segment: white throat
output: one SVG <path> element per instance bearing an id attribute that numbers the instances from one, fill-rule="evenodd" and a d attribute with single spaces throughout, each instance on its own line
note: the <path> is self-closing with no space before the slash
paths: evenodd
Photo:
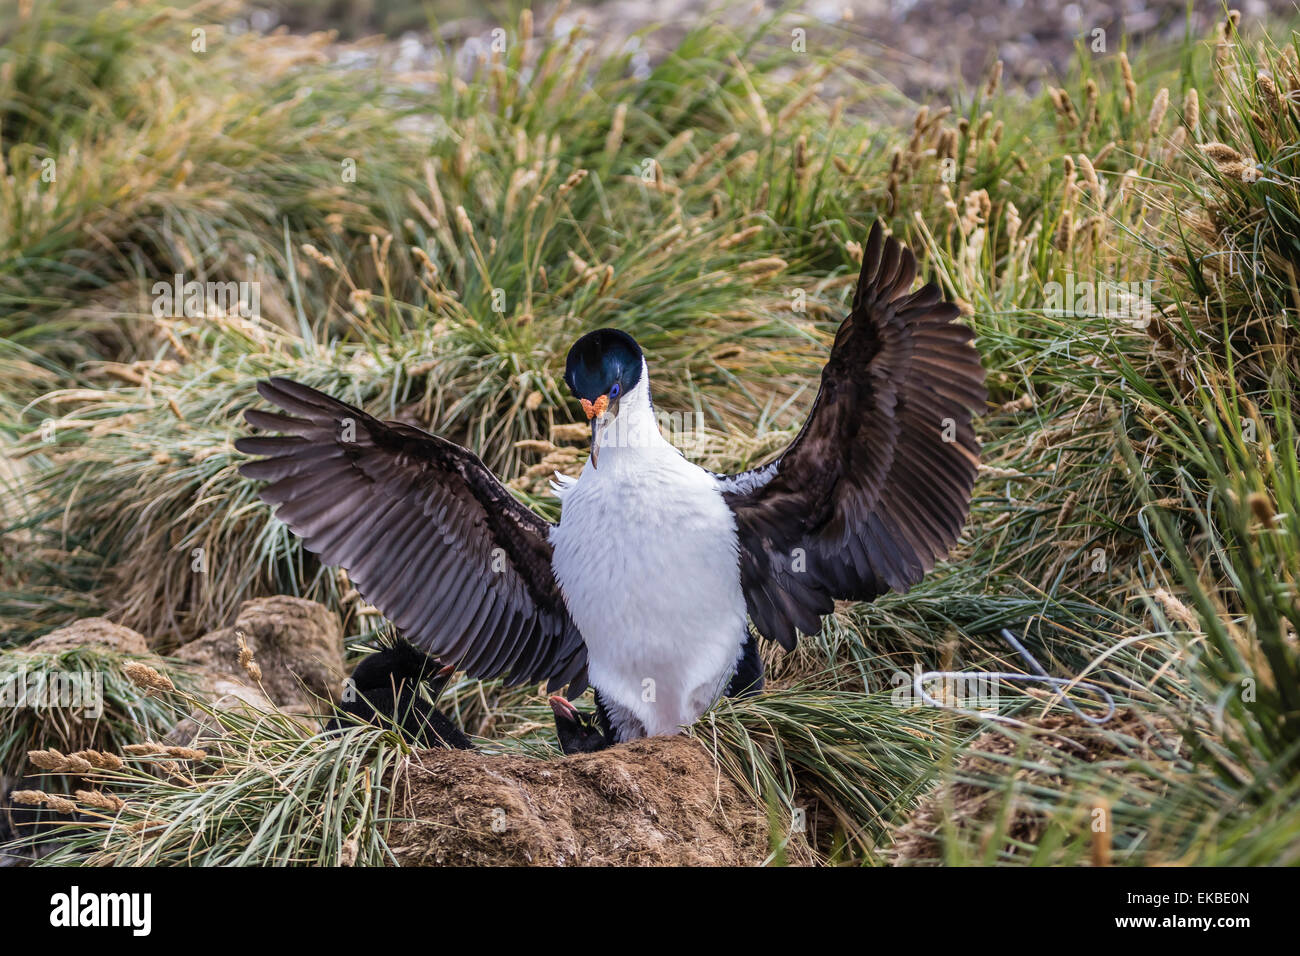
<path id="1" fill-rule="evenodd" d="M 660 431 L 650 394 L 648 369 L 643 358 L 641 375 L 637 384 L 619 399 L 616 414 L 607 413 L 598 419 L 595 434 L 597 468 L 616 467 L 625 462 L 669 452 L 679 454 Z"/>

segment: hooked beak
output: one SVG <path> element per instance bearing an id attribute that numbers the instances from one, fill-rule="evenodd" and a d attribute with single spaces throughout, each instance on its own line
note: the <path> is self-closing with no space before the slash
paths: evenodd
<path id="1" fill-rule="evenodd" d="M 566 719 L 572 721 L 576 721 L 578 717 L 578 712 L 574 706 L 565 698 L 560 694 L 550 695 L 548 701 L 557 719 Z"/>
<path id="2" fill-rule="evenodd" d="M 598 422 L 608 409 L 610 404 L 608 394 L 599 396 L 595 402 L 591 402 L 585 399 L 580 399 L 580 403 L 591 425 L 591 461 L 593 468 L 597 467 L 597 459 L 598 453 L 597 436 Z"/>

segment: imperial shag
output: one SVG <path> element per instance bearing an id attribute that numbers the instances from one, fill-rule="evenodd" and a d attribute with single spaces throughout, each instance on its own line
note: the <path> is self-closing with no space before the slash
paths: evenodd
<path id="1" fill-rule="evenodd" d="M 761 689 L 763 671 L 754 634 L 793 649 L 799 632 L 814 634 L 837 600 L 865 601 L 912 586 L 954 545 L 966 519 L 980 454 L 971 415 L 985 403 L 983 373 L 971 334 L 933 283 L 911 292 L 918 267 L 912 253 L 876 225 L 870 232 L 850 313 L 837 332 L 810 415 L 798 435 L 775 461 L 737 475 L 716 475 L 689 462 L 661 435 L 653 413 L 647 363 L 632 336 L 606 328 L 580 337 L 567 357 L 565 380 L 591 422 L 591 456 L 577 479 L 556 476 L 562 518 L 553 526 L 519 503 L 472 452 L 407 424 L 386 422 L 301 384 L 278 378 L 259 384 L 259 393 L 284 412 L 247 411 L 251 425 L 282 434 L 241 439 L 239 450 L 268 457 L 242 466 L 244 476 L 269 482 L 260 495 L 324 563 L 346 567 L 358 591 L 422 649 L 476 677 L 547 683 L 548 691 L 596 689 L 597 714 L 583 716 L 559 696 L 551 698 L 564 751 L 588 750 L 647 735 L 674 733 L 696 720 L 717 698 Z"/>

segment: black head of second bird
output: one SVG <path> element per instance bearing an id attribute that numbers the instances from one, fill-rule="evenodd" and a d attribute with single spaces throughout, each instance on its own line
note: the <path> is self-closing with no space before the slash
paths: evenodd
<path id="1" fill-rule="evenodd" d="M 567 755 L 595 752 L 609 746 L 613 741 L 613 735 L 607 716 L 599 703 L 596 711 L 591 713 L 579 711 L 563 696 L 556 694 L 548 699 L 555 717 L 557 736 L 562 752 Z"/>
<path id="2" fill-rule="evenodd" d="M 338 708 L 341 712 L 378 725 L 395 724 L 411 742 L 429 748 L 476 749 L 461 729 L 429 701 L 436 699 L 451 670 L 406 642 L 400 641 L 369 655 L 355 668 Z M 345 725 L 337 718 L 330 723 L 331 730 Z M 421 692 L 422 683 L 429 694 L 427 700 Z"/>

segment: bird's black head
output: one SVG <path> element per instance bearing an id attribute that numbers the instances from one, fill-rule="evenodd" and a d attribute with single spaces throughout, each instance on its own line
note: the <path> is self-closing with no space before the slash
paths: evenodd
<path id="1" fill-rule="evenodd" d="M 610 741 L 607 732 L 601 726 L 597 714 L 580 712 L 565 698 L 557 694 L 550 697 L 549 702 L 554 713 L 558 739 L 562 752 L 566 755 L 595 752 L 609 746 Z"/>
<path id="2" fill-rule="evenodd" d="M 581 401 L 589 419 L 602 414 L 638 383 L 642 372 L 642 351 L 634 339 L 623 331 L 607 328 L 591 332 L 581 337 L 570 349 L 566 362 L 565 381 L 575 396 Z"/>
<path id="3" fill-rule="evenodd" d="M 416 682 L 422 681 L 428 684 L 434 697 L 440 691 L 452 670 L 400 638 L 396 643 L 366 656 L 354 669 L 351 678 L 354 687 L 361 690 L 398 687 L 404 683 L 413 687 Z"/>
<path id="4" fill-rule="evenodd" d="M 443 747 L 473 750 L 473 745 L 460 729 L 433 704 L 454 669 L 452 665 L 446 666 L 400 638 L 396 643 L 367 656 L 357 666 L 344 687 L 341 699 L 336 708 L 339 714 L 329 721 L 327 729 L 335 732 L 349 726 L 346 715 L 384 727 L 397 726 L 408 741 L 420 746 L 432 748 Z"/>

